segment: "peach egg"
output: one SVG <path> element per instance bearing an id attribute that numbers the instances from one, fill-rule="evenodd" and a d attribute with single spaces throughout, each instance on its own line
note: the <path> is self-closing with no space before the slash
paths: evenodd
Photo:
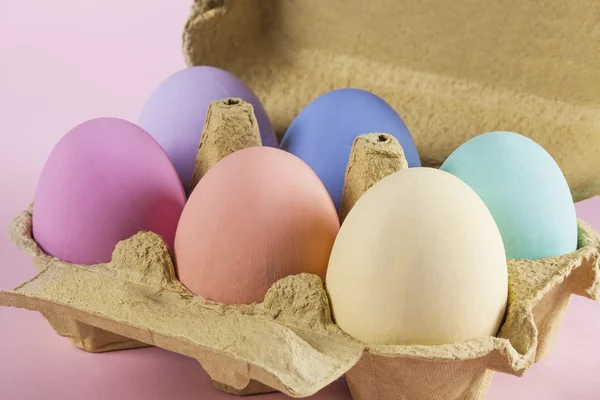
<path id="1" fill-rule="evenodd" d="M 232 304 L 245 304 L 262 301 L 266 292 L 273 283 L 286 276 L 301 273 L 312 273 L 324 278 L 331 250 L 339 228 L 339 222 L 333 202 L 321 181 L 308 165 L 296 156 L 275 148 L 261 147 L 250 147 L 227 156 L 212 167 L 196 186 L 185 207 L 177 229 L 175 241 L 175 255 L 179 280 L 192 292 L 209 300 Z"/>

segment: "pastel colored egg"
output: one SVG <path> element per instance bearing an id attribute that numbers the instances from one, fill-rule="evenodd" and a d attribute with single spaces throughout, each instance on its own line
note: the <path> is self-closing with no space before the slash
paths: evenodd
<path id="1" fill-rule="evenodd" d="M 325 188 L 313 171 L 299 158 L 278 149 L 263 147 L 250 147 L 227 156 L 212 167 L 199 182 L 187 202 L 178 227 L 175 242 L 175 253 L 178 278 L 191 291 L 209 300 L 232 304 L 260 302 L 271 285 L 285 276 L 306 272 L 324 277 L 332 245 L 339 228 L 337 213 Z"/>
<path id="2" fill-rule="evenodd" d="M 345 173 L 353 142 L 357 136 L 368 133 L 387 133 L 393 135 L 403 148 L 410 168 L 421 166 L 418 153 L 412 138 L 406 126 L 394 109 L 381 98 L 367 91 L 349 88 L 331 91 L 315 99 L 303 109 L 293 121 L 282 139 L 281 148 L 301 158 L 315 171 L 325 185 L 335 205 L 339 209 L 342 193 Z"/>
<path id="3" fill-rule="evenodd" d="M 267 114 L 258 98 L 243 82 L 229 72 L 211 66 L 194 66 L 179 71 L 170 76 L 156 88 L 146 103 L 139 119 L 139 125 L 152 135 L 165 150 L 175 167 L 180 177 L 186 191 L 188 191 L 195 164 L 196 156 L 208 108 L 211 102 L 230 97 L 238 97 L 252 105 L 258 122 L 263 145 L 277 147 L 277 140 Z"/>
<path id="4" fill-rule="evenodd" d="M 552 256 L 558 256 L 575 251 L 577 247 L 577 223 L 574 204 L 567 182 L 559 167 L 550 154 L 530 138 L 511 132 L 490 132 L 471 139 L 455 150 L 442 165 L 441 169 L 455 175 L 469 185 L 479 196 L 490 210 L 502 234 L 507 256 L 511 258 L 539 259 Z"/>
<path id="5" fill-rule="evenodd" d="M 57 143 L 46 162 L 40 175 L 34 199 L 33 214 L 33 237 L 41 248 L 48 254 L 65 261 L 80 264 L 95 264 L 109 261 L 116 244 L 140 231 L 151 231 L 161 235 L 172 249 L 177 224 L 185 202 L 185 193 L 175 170 L 166 154 L 154 139 L 141 128 L 127 121 L 115 118 L 98 118 L 82 123 L 71 130 Z"/>
<path id="6" fill-rule="evenodd" d="M 344 221 L 334 244 L 326 277 L 326 284 L 335 321 L 346 333 L 368 344 L 407 344 L 434 345 L 459 342 L 496 335 L 505 312 L 508 293 L 508 270 L 501 236 L 492 216 L 477 194 L 459 179 L 445 172 L 429 168 L 409 168 L 392 174 L 372 186 L 357 202 Z"/>

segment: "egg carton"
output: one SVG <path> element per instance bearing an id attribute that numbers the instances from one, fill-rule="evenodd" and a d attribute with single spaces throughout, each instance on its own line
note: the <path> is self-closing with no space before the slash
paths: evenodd
<path id="1" fill-rule="evenodd" d="M 597 18 L 600 12 L 600 1 L 578 0 L 576 6 L 566 2 L 526 3 L 520 0 L 483 3 L 466 0 L 445 1 L 375 0 L 195 0 L 183 33 L 183 48 L 187 65 L 210 65 L 230 71 L 248 85 L 262 102 L 280 139 L 296 115 L 312 100 L 333 89 L 355 87 L 369 91 L 381 97 L 399 113 L 412 135 L 424 166 L 439 167 L 451 152 L 472 137 L 489 131 L 512 131 L 528 136 L 548 151 L 560 166 L 568 181 L 575 201 L 580 201 L 600 194 L 600 134 L 600 55 L 598 51 Z"/>
<path id="2" fill-rule="evenodd" d="M 9 229 L 11 240 L 33 260 L 39 271 L 38 275 L 15 289 L 0 291 L 0 305 L 18 307 L 41 312 L 59 335 L 70 338 L 76 346 L 92 353 L 152 345 L 197 359 L 218 389 L 240 395 L 279 391 L 297 398 L 310 396 L 345 374 L 353 399 L 484 399 L 495 371 L 520 376 L 550 348 L 571 294 L 600 300 L 599 235 L 584 222 L 579 223 L 578 250 L 566 255 L 539 260 L 508 259 L 509 295 L 505 319 L 497 336 L 443 345 L 369 345 L 358 341 L 346 334 L 333 322 L 327 295 L 320 277 L 309 274 L 290 275 L 274 283 L 261 303 L 230 305 L 209 301 L 193 294 L 177 280 L 168 247 L 160 236 L 150 232 L 141 232 L 116 244 L 110 263 L 94 265 L 69 264 L 45 254 L 32 237 L 32 210 L 31 206 L 15 219 Z M 199 179 L 218 160 L 236 150 L 261 143 L 251 106 L 238 99 L 227 99 L 210 104 L 199 148 L 194 181 Z M 393 136 L 383 133 L 362 135 L 355 140 L 347 169 L 341 212 L 342 218 L 362 194 L 383 177 L 407 165 L 401 147 Z"/>

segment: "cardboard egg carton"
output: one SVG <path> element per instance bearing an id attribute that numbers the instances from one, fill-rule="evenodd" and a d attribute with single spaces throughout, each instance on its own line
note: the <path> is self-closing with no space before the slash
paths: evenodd
<path id="1" fill-rule="evenodd" d="M 494 371 L 520 376 L 542 355 L 548 352 L 572 293 L 600 301 L 599 235 L 585 223 L 579 222 L 578 250 L 570 254 L 535 261 L 509 259 L 509 293 L 506 317 L 497 336 L 435 346 L 402 345 L 372 346 L 359 342 L 343 332 L 332 320 L 327 294 L 319 277 L 307 273 L 285 277 L 272 285 L 263 302 L 246 305 L 229 305 L 208 301 L 191 293 L 177 280 L 169 249 L 160 236 L 150 232 L 141 232 L 117 244 L 110 263 L 94 265 L 69 264 L 45 254 L 32 237 L 31 206 L 15 219 L 9 229 L 12 241 L 32 258 L 39 271 L 38 275 L 13 290 L 0 291 L 0 305 L 18 307 L 41 312 L 59 335 L 70 338 L 76 346 L 92 353 L 152 345 L 197 359 L 210 376 L 217 389 L 240 395 L 268 392 L 276 390 L 298 398 L 312 395 L 344 374 L 354 399 L 484 399 Z M 237 98 L 211 103 L 200 144 L 194 177 L 198 179 L 221 158 L 243 147 L 261 142 L 251 106 Z M 383 177 L 407 165 L 402 149 L 393 136 L 381 132 L 359 136 L 354 143 L 347 170 L 341 210 L 342 218 L 362 194 Z"/>
<path id="2" fill-rule="evenodd" d="M 574 2 L 525 2 L 518 0 L 490 2 L 430 0 L 195 0 L 183 33 L 183 47 L 187 65 L 209 65 L 226 69 L 248 84 L 262 102 L 279 137 L 283 135 L 293 118 L 311 101 L 320 95 L 336 88 L 354 87 L 370 91 L 386 100 L 402 117 L 413 137 L 424 166 L 439 167 L 451 152 L 470 138 L 485 132 L 501 130 L 513 131 L 531 138 L 553 155 L 567 179 L 576 202 L 600 194 L 600 67 L 597 30 L 600 1 L 580 0 Z"/>

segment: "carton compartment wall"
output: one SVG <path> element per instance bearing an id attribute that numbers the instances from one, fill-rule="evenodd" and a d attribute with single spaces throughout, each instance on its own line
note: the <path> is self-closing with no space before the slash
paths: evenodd
<path id="1" fill-rule="evenodd" d="M 12 241 L 31 257 L 40 270 L 37 276 L 11 291 L 0 291 L 0 305 L 20 307 L 41 312 L 60 335 L 70 337 L 76 345 L 88 351 L 105 351 L 153 345 L 197 359 L 208 373 L 216 388 L 237 394 L 250 394 L 277 390 L 294 397 L 310 396 L 345 374 L 354 399 L 484 399 L 494 371 L 521 376 L 550 346 L 571 294 L 600 299 L 600 271 L 598 267 L 599 236 L 588 226 L 580 221 L 578 250 L 567 255 L 534 261 L 509 259 L 509 303 L 505 319 L 498 336 L 439 346 L 368 346 L 349 337 L 333 323 L 323 282 L 316 275 L 302 274 L 281 279 L 272 286 L 262 303 L 247 305 L 228 305 L 207 301 L 189 292 L 175 277 L 173 264 L 166 245 L 160 236 L 144 231 L 116 244 L 111 263 L 88 266 L 68 264 L 43 253 L 31 236 L 31 212 L 31 207 L 16 218 L 10 228 Z M 207 170 L 214 162 L 239 148 L 254 143 L 258 134 L 250 105 L 237 99 L 211 103 L 200 146 L 199 157 L 212 162 L 197 162 L 197 169 Z M 384 176 L 403 166 L 402 149 L 391 135 L 375 133 L 357 137 L 350 159 L 355 171 L 377 171 L 370 174 L 347 174 L 344 195 L 348 210 L 359 194 Z M 359 168 L 377 154 L 386 154 L 390 168 Z"/>

